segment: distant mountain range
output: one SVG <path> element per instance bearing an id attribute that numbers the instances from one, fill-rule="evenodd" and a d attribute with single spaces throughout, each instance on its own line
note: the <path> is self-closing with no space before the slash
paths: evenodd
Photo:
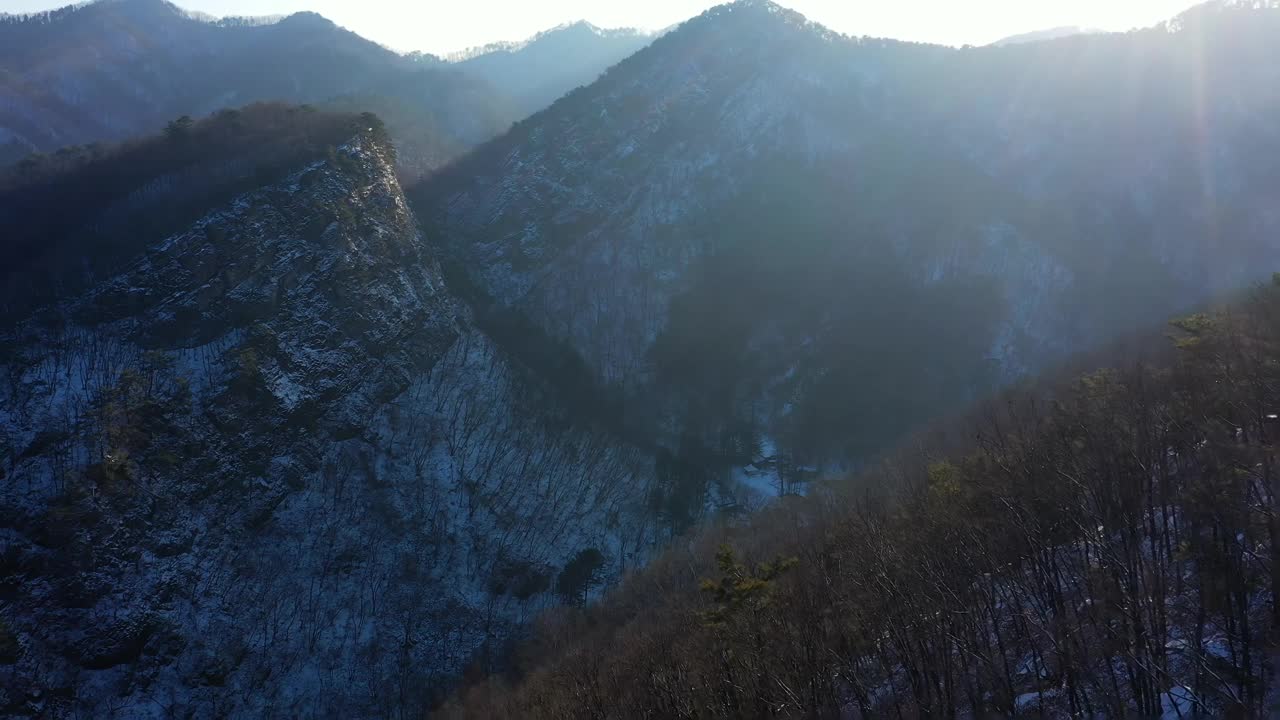
<path id="1" fill-rule="evenodd" d="M 762 437 L 797 457 L 800 468 L 855 462 L 926 417 L 958 408 L 991 388 L 1249 281 L 1280 263 L 1279 224 L 1268 199 L 1280 176 L 1271 149 L 1280 142 L 1265 119 L 1280 110 L 1273 49 L 1280 38 L 1280 11 L 1243 7 L 1182 17 L 1179 27 L 962 50 L 839 36 L 769 2 L 737 2 L 693 19 L 608 71 L 601 80 L 521 123 L 410 192 L 422 220 L 483 302 L 519 313 L 576 350 L 599 381 L 622 390 L 629 421 L 691 433 L 703 446 L 745 447 L 738 437 Z"/>
<path id="2" fill-rule="evenodd" d="M 528 115 L 547 106 L 573 88 L 593 82 L 604 69 L 615 64 L 651 42 L 655 35 L 628 29 L 604 30 L 584 21 L 553 28 L 520 43 L 500 43 L 468 51 L 450 59 L 461 69 L 485 80 L 507 97 L 512 98 L 522 115 Z"/>
<path id="3" fill-rule="evenodd" d="M 220 109 L 263 100 L 325 105 L 338 110 L 371 110 L 383 115 L 397 140 L 402 174 L 411 180 L 433 169 L 595 76 L 643 44 L 645 36 L 628 31 L 611 32 L 576 24 L 546 32 L 524 44 L 478 54 L 454 65 L 421 55 L 402 56 L 339 27 L 312 12 L 280 18 L 234 18 L 217 20 L 185 11 L 163 0 L 101 0 L 38 15 L 0 17 L 0 165 L 35 151 L 51 152 L 65 146 L 117 140 L 158 131 L 166 122 L 182 115 L 201 116 Z"/>
<path id="4" fill-rule="evenodd" d="M 1029 32 L 1006 37 L 991 44 L 998 46 L 1012 45 L 1050 40 L 1081 35 L 1101 34 L 1102 30 L 1072 26 L 1062 26 Z"/>

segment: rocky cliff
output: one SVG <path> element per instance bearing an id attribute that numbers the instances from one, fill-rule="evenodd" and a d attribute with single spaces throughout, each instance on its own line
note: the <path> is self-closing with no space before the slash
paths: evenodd
<path id="1" fill-rule="evenodd" d="M 604 560 L 595 577 L 611 576 L 645 556 L 653 537 L 642 512 L 653 461 L 647 454 L 588 426 L 565 421 L 538 381 L 494 347 L 447 291 L 403 197 L 383 146 L 360 137 L 276 184 L 247 193 L 145 251 L 127 269 L 21 324 L 6 337 L 0 393 L 0 553 L 4 657 L 0 666 L 0 713 L 37 716 L 164 717 L 179 711 L 202 717 L 384 716 L 417 712 L 469 662 L 484 660 L 527 614 L 554 602 L 559 570 L 582 549 L 596 548 Z"/>

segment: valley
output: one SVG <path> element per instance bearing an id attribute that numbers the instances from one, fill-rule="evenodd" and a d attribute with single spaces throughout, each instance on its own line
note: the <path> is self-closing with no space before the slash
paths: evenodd
<path id="1" fill-rule="evenodd" d="M 1124 717 L 1262 716 L 1276 706 L 1274 470 L 1280 159 L 1279 9 L 1267 3 L 1208 2 L 1156 26 L 1124 33 L 1054 31 L 979 48 L 845 36 L 768 0 L 737 0 L 660 31 L 607 30 L 583 21 L 450 57 L 394 52 L 311 12 L 276 18 L 213 18 L 158 0 L 104 0 L 40 14 L 0 16 L 0 692 L 0 717 Z"/>

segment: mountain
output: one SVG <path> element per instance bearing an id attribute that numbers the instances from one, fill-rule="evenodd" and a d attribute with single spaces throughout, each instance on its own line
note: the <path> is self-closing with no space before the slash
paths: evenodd
<path id="1" fill-rule="evenodd" d="M 229 109 L 199 121 L 171 123 L 164 135 L 114 145 L 64 149 L 53 155 L 33 157 L 0 174 L 0 223 L 5 229 L 4 265 L 0 272 L 0 328 L 24 319 L 43 306 L 83 290 L 122 269 L 150 243 L 185 227 L 216 205 L 279 177 L 350 138 L 356 131 L 379 125 L 377 118 L 323 113 L 281 104 L 259 104 L 240 109 Z"/>
<path id="2" fill-rule="evenodd" d="M 1119 365 L 1072 378 L 1050 378 L 987 403 L 936 434 L 921 437 L 881 467 L 777 506 L 739 525 L 711 527 L 671 549 L 594 606 L 549 617 L 515 653 L 520 669 L 475 684 L 436 715 L 441 718 L 637 718 L 1123 717 L 1275 717 L 1280 706 L 1271 638 L 1280 624 L 1280 545 L 1275 440 L 1280 424 L 1280 398 L 1280 283 L 1280 275 L 1225 306 L 1174 322 L 1175 350 L 1158 366 L 1124 354 Z"/>
<path id="3" fill-rule="evenodd" d="M 1097 34 L 1103 31 L 1076 26 L 1060 26 L 1051 28 L 1019 34 L 1000 39 L 992 44 L 998 46 L 1011 45 L 1038 42 L 1082 35 Z"/>
<path id="4" fill-rule="evenodd" d="M 51 251 L 32 248 L 25 268 L 67 269 L 57 295 L 0 330 L 0 715 L 40 717 L 147 717 L 179 712 L 197 717 L 418 715 L 473 662 L 484 668 L 533 612 L 565 600 L 574 601 L 649 556 L 657 535 L 647 504 L 654 466 L 653 454 L 577 417 L 530 368 L 504 352 L 451 294 L 400 190 L 385 129 L 367 118 L 276 106 L 256 106 L 181 127 L 106 155 L 75 160 L 31 180 L 9 179 L 0 191 L 0 209 L 16 198 L 31 210 L 20 229 L 48 239 Z M 70 190 L 89 186 L 102 192 L 62 223 L 52 216 Z"/>
<path id="5" fill-rule="evenodd" d="M 752 558 L 704 552 L 697 537 L 634 581 L 654 589 L 588 617 L 563 612 L 539 650 L 575 649 L 543 675 L 547 715 L 742 716 L 883 709 L 924 716 L 1015 712 L 1058 701 L 1066 714 L 1153 715 L 1216 682 L 1206 713 L 1247 704 L 1270 666 L 1253 642 L 1274 580 L 1270 433 L 1275 313 L 1193 318 L 1181 325 L 1193 364 L 1084 383 L 1008 435 L 1003 424 L 980 426 L 1003 445 L 935 467 L 928 453 L 855 486 L 860 502 L 911 480 L 919 503 L 869 513 L 821 477 L 870 466 L 919 428 L 1003 387 L 1280 268 L 1277 230 L 1280 11 L 1257 3 L 1215 2 L 1149 31 L 963 50 L 837 35 L 769 2 L 746 0 L 707 11 L 403 192 L 397 173 L 418 126 L 440 134 L 449 154 L 480 139 L 486 96 L 460 69 L 388 52 L 309 14 L 272 21 L 208 21 L 154 0 L 110 0 L 0 24 L 8 137 L 21 146 L 154 128 L 155 136 L 40 155 L 0 173 L 0 226 L 5 227 L 0 324 L 0 715 L 40 717 L 420 717 L 463 676 L 511 669 L 525 654 L 512 648 L 539 611 L 589 600 L 712 516 L 719 532 L 755 538 Z M 798 624 L 770 605 L 779 578 L 796 567 L 815 583 L 792 585 L 779 608 L 815 610 Z M 616 621 L 648 613 L 657 623 L 615 636 Z M 708 575 L 710 606 L 680 605 Z M 1165 662 L 1181 648 L 1194 648 L 1191 666 Z M 268 96 L 308 103 L 225 105 Z"/>
<path id="6" fill-rule="evenodd" d="M 1274 150 L 1280 141 L 1266 120 L 1280 108 L 1274 73 L 1280 11 L 1236 5 L 1180 26 L 1011 46 L 957 49 L 839 36 L 771 3 L 747 0 L 711 9 L 410 191 L 423 225 L 458 273 L 473 305 L 515 312 L 576 350 L 597 381 L 621 394 L 625 424 L 660 429 L 668 448 L 693 447 L 729 472 L 770 456 L 801 477 L 810 469 L 846 467 L 874 456 L 923 420 L 952 412 L 1001 385 L 1261 276 L 1280 264 L 1279 221 L 1269 200 L 1280 183 Z"/>
<path id="7" fill-rule="evenodd" d="M 273 20 L 249 19 L 213 20 L 190 14 L 163 0 L 101 0 L 37 16 L 0 18 L 0 162 L 11 161 L 33 151 L 51 152 L 61 147 L 116 140 L 157 132 L 166 122 L 183 115 L 200 116 L 257 101 L 334 104 L 341 110 L 380 111 L 397 135 L 401 160 L 415 177 L 504 129 L 515 117 L 504 99 L 478 79 L 461 76 L 456 70 L 402 56 L 366 40 L 311 12 Z"/>
<path id="8" fill-rule="evenodd" d="M 582 21 L 550 29 L 520 43 L 500 43 L 465 52 L 454 59 L 456 66 L 472 75 L 482 78 L 506 96 L 512 98 L 523 117 L 543 109 L 574 88 L 592 83 L 604 70 L 650 43 L 654 35 L 630 29 L 603 29 Z"/>

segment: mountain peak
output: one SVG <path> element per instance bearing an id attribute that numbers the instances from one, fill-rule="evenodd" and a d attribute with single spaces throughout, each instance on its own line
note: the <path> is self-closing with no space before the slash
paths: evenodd
<path id="1" fill-rule="evenodd" d="M 297 27 L 307 27 L 326 30 L 337 27 L 336 23 L 320 14 L 313 11 L 300 11 L 289 15 L 283 18 L 280 22 L 282 24 L 288 24 Z"/>
<path id="2" fill-rule="evenodd" d="M 585 31 L 593 33 L 600 33 L 605 31 L 603 29 L 586 20 L 580 20 L 563 24 L 547 32 L 564 31 L 570 30 L 579 31 Z"/>
<path id="3" fill-rule="evenodd" d="M 534 46 L 545 44 L 558 38 L 572 37 L 577 38 L 593 37 L 606 38 L 646 38 L 650 34 L 635 28 L 602 28 L 584 19 L 561 24 L 539 32 L 523 40 L 515 41 L 501 41 L 463 50 L 446 56 L 448 61 L 459 63 L 498 53 L 513 54 Z"/>
<path id="4" fill-rule="evenodd" d="M 88 22 L 93 22 L 103 18 L 118 17 L 127 17 L 134 21 L 143 20 L 161 21 L 182 18 L 209 23 L 221 22 L 216 18 L 199 12 L 186 10 L 166 0 L 91 0 L 39 12 L 12 14 L 0 13 L 0 20 L 8 24 L 29 24 L 47 25 L 70 21 L 83 17 L 91 18 Z"/>
<path id="5" fill-rule="evenodd" d="M 1195 23 L 1207 21 L 1224 14 L 1242 11 L 1263 11 L 1280 9 L 1280 0 L 1210 0 L 1191 7 L 1163 25 L 1169 32 L 1177 32 Z"/>
<path id="6" fill-rule="evenodd" d="M 788 12 L 788 9 L 781 6 L 771 0 L 732 0 L 732 2 L 726 3 L 724 7 L 739 9 L 757 9 L 773 13 L 780 12 Z"/>
<path id="7" fill-rule="evenodd" d="M 604 38 L 615 37 L 642 36 L 646 34 L 636 28 L 603 28 L 585 20 L 577 20 L 542 31 L 508 49 L 514 51 L 530 46 L 559 38 L 572 36 L 579 37 L 591 36 Z"/>
<path id="8" fill-rule="evenodd" d="M 770 0 L 735 0 L 724 4 L 710 8 L 704 15 L 722 15 L 730 13 L 753 13 L 775 15 L 785 17 L 797 17 L 801 18 L 805 17 L 796 11 L 784 7 Z"/>
<path id="9" fill-rule="evenodd" d="M 771 0 L 733 0 L 735 1 L 710 8 L 699 16 L 680 27 L 691 27 L 703 22 L 722 23 L 726 22 L 742 28 L 759 28 L 761 32 L 771 32 L 775 28 L 787 28 L 807 30 L 827 38 L 837 37 L 841 35 L 826 27 L 809 19 L 799 12 L 779 5 Z"/>
<path id="10" fill-rule="evenodd" d="M 595 81 L 603 70 L 624 60 L 650 43 L 656 35 L 631 28 L 608 29 L 580 20 L 543 31 L 521 42 L 492 44 L 450 56 L 449 61 L 478 76 L 512 99 L 523 115 L 530 115 L 548 106 L 572 89 Z"/>
<path id="11" fill-rule="evenodd" d="M 134 16 L 143 15 L 157 17 L 189 17 L 197 19 L 199 14 L 189 12 L 167 0 L 96 0 L 89 6 L 122 11 Z"/>
<path id="12" fill-rule="evenodd" d="M 1075 26 L 1061 26 L 1017 34 L 996 41 L 991 45 L 998 46 L 1017 45 L 1084 35 L 1098 34 L 1104 32 L 1098 29 Z"/>
<path id="13" fill-rule="evenodd" d="M 135 8 L 158 9 L 177 10 L 176 6 L 166 0 L 96 0 L 88 5 L 103 7 L 120 7 Z"/>
<path id="14" fill-rule="evenodd" d="M 133 17 L 144 17 L 167 18 L 188 15 L 181 8 L 166 0 L 97 0 L 86 6 L 92 8 L 125 13 Z"/>

